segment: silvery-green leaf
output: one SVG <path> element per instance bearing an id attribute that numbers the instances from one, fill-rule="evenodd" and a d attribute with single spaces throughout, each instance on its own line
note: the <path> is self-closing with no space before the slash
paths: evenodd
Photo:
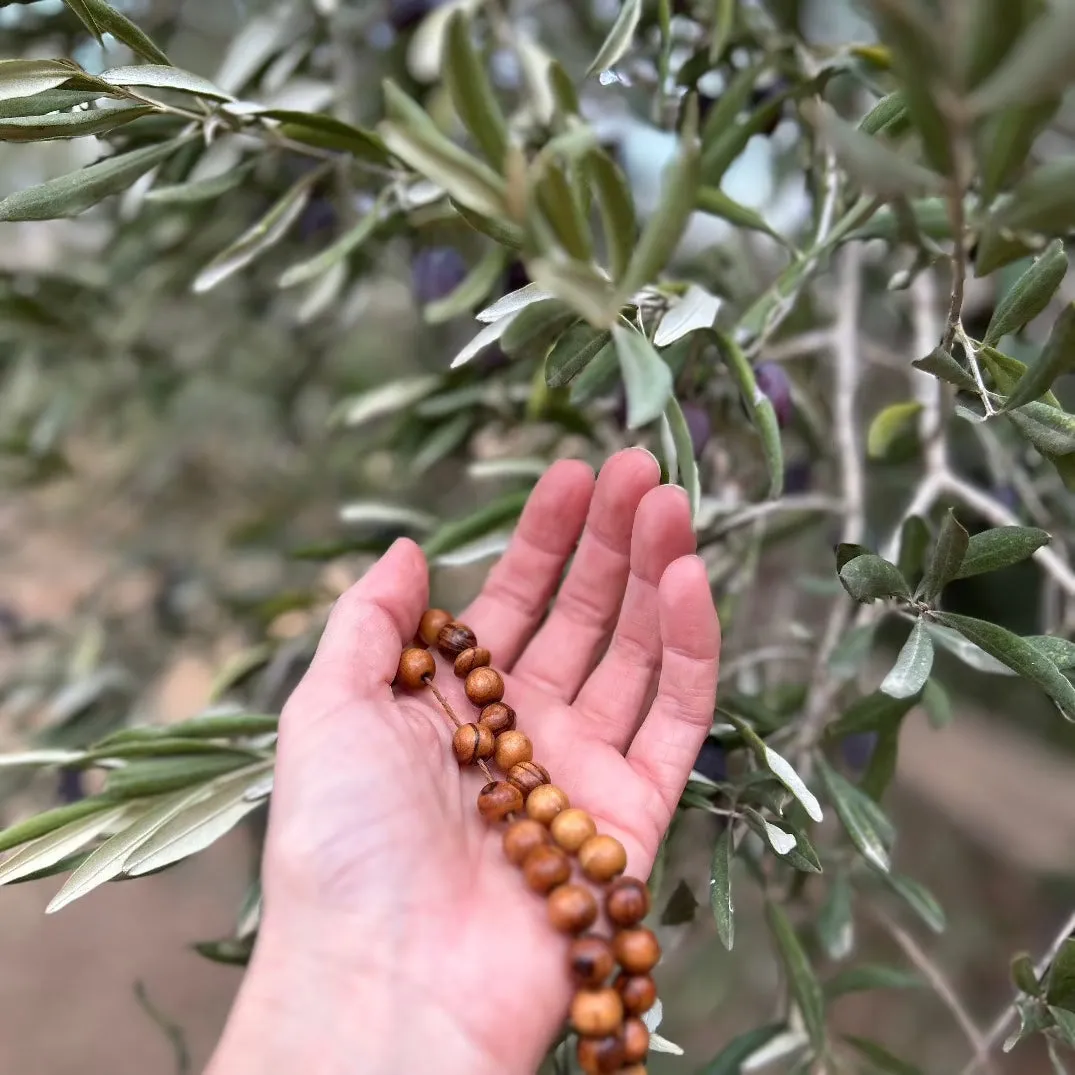
<path id="1" fill-rule="evenodd" d="M 434 375 L 407 378 L 388 382 L 345 400 L 334 411 L 334 422 L 353 429 L 375 419 L 396 413 L 416 403 L 432 393 L 441 384 L 441 377 Z"/>
<path id="2" fill-rule="evenodd" d="M 938 933 L 944 932 L 946 925 L 946 917 L 942 908 L 935 898 L 924 886 L 910 878 L 890 872 L 879 875 L 888 887 L 898 894 L 929 928 Z"/>
<path id="3" fill-rule="evenodd" d="M 611 335 L 609 331 L 596 329 L 580 321 L 561 335 L 545 360 L 545 371 L 546 385 L 551 388 L 567 385 L 607 348 L 611 348 Z"/>
<path id="4" fill-rule="evenodd" d="M 228 832 L 246 816 L 259 806 L 263 796 L 252 797 L 247 794 L 254 779 L 261 777 L 262 766 L 225 782 L 206 796 L 185 806 L 129 853 L 123 863 L 123 872 L 130 876 L 136 876 L 158 869 L 202 851 Z"/>
<path id="5" fill-rule="evenodd" d="M 998 109 L 1018 103 L 1032 103 L 1061 91 L 1071 82 L 1070 43 L 1075 36 L 1075 5 L 1066 2 L 1052 5 L 1050 10 L 1034 21 L 1015 43 L 1000 66 L 979 86 L 970 99 L 970 107 L 979 115 L 986 115 Z"/>
<path id="6" fill-rule="evenodd" d="M 890 827 L 886 830 L 879 830 L 877 823 L 879 811 L 875 804 L 867 796 L 823 761 L 820 766 L 820 772 L 837 813 L 852 841 L 866 860 L 881 871 L 887 873 L 890 868 L 888 848 L 892 833 Z"/>
<path id="7" fill-rule="evenodd" d="M 311 183 L 305 178 L 292 186 L 265 215 L 222 251 L 199 272 L 192 285 L 193 292 L 200 294 L 211 289 L 246 266 L 281 240 L 302 213 L 311 195 Z"/>
<path id="8" fill-rule="evenodd" d="M 21 752 L 0 754 L 0 769 L 58 765 L 64 765 L 81 760 L 84 755 L 84 751 L 78 751 L 41 749 Z"/>
<path id="9" fill-rule="evenodd" d="M 921 620 L 916 620 L 909 635 L 900 652 L 894 665 L 882 682 L 880 689 L 883 693 L 895 698 L 908 698 L 918 694 L 924 687 L 931 671 L 933 660 L 933 643 Z"/>
<path id="10" fill-rule="evenodd" d="M 617 284 L 621 282 L 630 262 L 634 247 L 637 229 L 634 205 L 629 185 L 620 168 L 603 150 L 596 150 L 586 159 L 602 221 L 602 225 L 611 276 Z"/>
<path id="11" fill-rule="evenodd" d="M 499 340 L 518 314 L 514 313 L 502 317 L 498 320 L 485 326 L 475 337 L 457 353 L 450 364 L 450 368 L 454 369 L 464 365 L 478 355 L 481 351 Z"/>
<path id="12" fill-rule="evenodd" d="M 66 61 L 42 59 L 0 59 L 0 100 L 26 98 L 54 89 L 80 73 L 74 65 Z"/>
<path id="13" fill-rule="evenodd" d="M 973 376 L 947 351 L 939 347 L 925 357 L 912 362 L 913 366 L 950 383 L 966 391 L 975 392 L 977 388 Z"/>
<path id="14" fill-rule="evenodd" d="M 439 567 L 452 567 L 465 566 L 502 555 L 510 545 L 512 531 L 503 531 L 488 535 L 475 541 L 460 546 L 450 551 L 435 556 L 432 561 L 433 565 Z"/>
<path id="15" fill-rule="evenodd" d="M 684 1050 L 678 1045 L 666 1039 L 655 1032 L 651 1032 L 649 1040 L 649 1047 L 651 1052 L 663 1053 L 678 1056 L 684 1055 Z"/>
<path id="16" fill-rule="evenodd" d="M 505 295 L 489 306 L 479 312 L 475 316 L 478 321 L 486 323 L 495 323 L 510 314 L 517 313 L 530 304 L 555 297 L 551 291 L 538 287 L 535 283 L 530 283 L 521 288 Z"/>
<path id="17" fill-rule="evenodd" d="M 857 129 L 864 134 L 873 135 L 892 132 L 895 127 L 906 123 L 908 115 L 906 101 L 902 91 L 896 90 L 877 101 L 873 108 L 858 122 Z"/>
<path id="18" fill-rule="evenodd" d="M 673 396 L 669 400 L 663 416 L 664 421 L 667 425 L 675 451 L 679 483 L 686 490 L 691 510 L 692 519 L 696 520 L 700 505 L 701 491 L 699 472 L 689 428 L 679 403 Z"/>
<path id="19" fill-rule="evenodd" d="M 837 871 L 831 880 L 826 898 L 817 918 L 817 932 L 826 955 L 835 962 L 845 959 L 854 950 L 855 932 L 852 905 L 852 889 L 846 873 L 843 869 Z M 827 983 L 825 993 L 831 992 Z"/>
<path id="20" fill-rule="evenodd" d="M 364 243 L 385 219 L 385 207 L 390 193 L 386 190 L 360 220 L 320 253 L 304 261 L 292 266 L 280 276 L 278 287 L 286 288 L 305 283 L 320 276 L 348 257 Z"/>
<path id="21" fill-rule="evenodd" d="M 423 544 L 423 550 L 428 558 L 437 557 L 504 529 L 507 524 L 514 523 L 524 508 L 529 495 L 528 489 L 505 494 L 465 517 L 443 523 Z"/>
<path id="22" fill-rule="evenodd" d="M 182 144 L 181 139 L 134 150 L 104 159 L 79 170 L 13 193 L 0 201 L 0 221 L 18 221 L 41 220 L 75 216 L 111 195 L 125 191 L 139 178 L 173 154 Z"/>
<path id="23" fill-rule="evenodd" d="M 229 171 L 189 182 L 152 188 L 145 195 L 146 201 L 173 204 L 190 204 L 215 200 L 231 190 L 240 186 L 252 171 L 255 162 L 251 160 Z"/>
<path id="24" fill-rule="evenodd" d="M 588 76 L 611 68 L 620 60 L 630 47 L 640 19 L 642 10 L 642 0 L 624 0 L 618 15 L 599 51 L 587 70 Z"/>
<path id="25" fill-rule="evenodd" d="M 746 1031 L 732 1039 L 702 1070 L 698 1075 L 743 1075 L 746 1064 L 772 1041 L 784 1028 L 784 1023 L 773 1023 Z M 800 1033 L 801 1044 L 807 1044 L 806 1036 Z"/>
<path id="26" fill-rule="evenodd" d="M 77 4 L 68 3 L 91 32 L 100 39 L 101 34 L 108 33 L 137 54 L 154 64 L 163 65 L 170 65 L 168 57 L 139 27 L 123 14 L 101 0 L 78 0 Z"/>
<path id="27" fill-rule="evenodd" d="M 710 877 L 710 902 L 717 928 L 718 935 L 725 948 L 730 951 L 734 942 L 734 905 L 731 884 L 731 865 L 733 857 L 732 832 L 732 824 L 726 824 L 714 846 L 711 862 Z"/>
<path id="28" fill-rule="evenodd" d="M 1065 638 L 1050 636 L 1039 635 L 1037 636 L 1027 636 L 1026 641 L 1042 652 L 1059 668 L 1064 671 L 1070 671 L 1075 669 L 1075 642 Z"/>
<path id="29" fill-rule="evenodd" d="M 954 578 L 961 579 L 1001 569 L 1024 560 L 1051 541 L 1050 536 L 1046 531 L 1033 527 L 1003 526 L 994 528 L 972 535 L 958 573 Z"/>
<path id="30" fill-rule="evenodd" d="M 1068 269 L 1068 262 L 1062 238 L 1053 240 L 1036 260 L 1010 287 L 996 306 L 982 341 L 986 345 L 995 345 L 1005 336 L 1020 329 L 1044 310 L 1059 287 Z"/>
<path id="31" fill-rule="evenodd" d="M 805 952 L 784 909 L 769 900 L 766 904 L 766 915 L 777 946 L 778 953 L 786 971 L 788 984 L 801 1014 L 811 1042 L 819 1048 L 823 1045 L 825 1037 L 825 1006 L 823 993 Z"/>
<path id="32" fill-rule="evenodd" d="M 171 66 L 152 64 L 148 65 L 119 67 L 105 71 L 98 77 L 109 85 L 125 87 L 144 87 L 171 90 L 223 101 L 232 101 L 233 97 L 207 79 Z"/>
<path id="33" fill-rule="evenodd" d="M 46 914 L 54 913 L 71 902 L 123 872 L 124 862 L 128 855 L 184 808 L 206 794 L 206 785 L 202 784 L 192 791 L 187 791 L 165 798 L 129 826 L 112 836 L 93 852 L 74 872 L 46 908 Z"/>
<path id="34" fill-rule="evenodd" d="M 1037 360 L 1018 381 L 1001 409 L 1007 411 L 1039 398 L 1050 389 L 1054 381 L 1061 375 L 1075 371 L 1075 303 L 1068 303 L 1058 317 L 1042 351 Z"/>
<path id="35" fill-rule="evenodd" d="M 105 133 L 152 112 L 151 106 L 117 103 L 106 103 L 94 109 L 59 113 L 44 116 L 24 117 L 0 120 L 0 141 L 19 142 L 74 138 Z"/>
<path id="36" fill-rule="evenodd" d="M 618 313 L 620 304 L 614 288 L 603 273 L 590 263 L 565 257 L 535 259 L 526 268 L 536 284 L 572 307 L 596 329 L 608 329 Z"/>
<path id="37" fill-rule="evenodd" d="M 444 80 L 456 112 L 490 163 L 498 169 L 503 166 L 508 142 L 507 125 L 482 61 L 472 45 L 469 20 L 463 10 L 457 10 L 450 16 L 447 26 L 445 47 Z"/>
<path id="38" fill-rule="evenodd" d="M 867 431 L 867 454 L 870 459 L 885 459 L 897 443 L 917 428 L 918 417 L 923 405 L 916 401 L 903 401 L 885 406 L 872 419 Z"/>
<path id="39" fill-rule="evenodd" d="M 640 1017 L 647 1028 L 652 1034 L 660 1025 L 663 1018 L 663 1004 L 659 997 L 650 1009 L 644 1013 Z"/>
<path id="40" fill-rule="evenodd" d="M 685 294 L 663 315 L 654 334 L 653 342 L 656 347 L 664 347 L 670 345 L 695 330 L 712 328 L 723 301 L 698 285 L 690 284 Z"/>
<path id="41" fill-rule="evenodd" d="M 773 774 L 801 804 L 809 817 L 819 824 L 823 819 L 823 813 L 819 802 L 787 760 L 766 744 L 762 757 L 765 765 Z"/>
<path id="42" fill-rule="evenodd" d="M 612 334 L 627 396 L 627 427 L 633 430 L 654 421 L 664 412 L 672 393 L 672 375 L 668 366 L 645 337 L 639 332 L 619 324 L 612 326 Z"/>
<path id="43" fill-rule="evenodd" d="M 66 112 L 82 105 L 91 103 L 106 96 L 107 86 L 90 90 L 54 89 L 26 97 L 5 99 L 0 90 L 0 118 L 25 118 L 33 116 L 41 116 L 56 112 Z"/>
<path id="44" fill-rule="evenodd" d="M 697 191 L 695 205 L 698 210 L 724 220 L 738 228 L 758 231 L 767 235 L 789 249 L 794 249 L 789 240 L 773 229 L 761 214 L 733 199 L 717 186 L 702 186 Z"/>
<path id="45" fill-rule="evenodd" d="M 398 526 L 423 530 L 428 530 L 437 524 L 436 517 L 428 513 L 408 506 L 373 500 L 365 500 L 345 504 L 339 510 L 340 521 L 352 525 L 383 526 Z"/>
<path id="46" fill-rule="evenodd" d="M 317 147 L 345 152 L 361 160 L 380 166 L 387 164 L 389 160 L 387 148 L 381 139 L 372 131 L 349 124 L 333 116 L 322 113 L 295 109 L 260 109 L 256 114 L 280 123 L 279 132 L 284 137 Z"/>
<path id="47" fill-rule="evenodd" d="M 933 553 L 927 565 L 925 573 L 916 590 L 915 596 L 927 602 L 933 601 L 950 581 L 957 577 L 969 544 L 969 534 L 956 518 L 954 511 L 950 509 L 944 517 Z"/>
<path id="48" fill-rule="evenodd" d="M 113 826 L 129 812 L 130 806 L 126 804 L 115 808 L 91 814 L 87 817 L 72 822 L 24 845 L 0 865 L 0 884 L 12 882 L 61 862 L 103 833 L 111 831 Z"/>
<path id="49" fill-rule="evenodd" d="M 1053 699 L 1065 719 L 1075 721 L 1075 688 L 1050 659 L 1030 642 L 995 624 L 971 617 L 945 612 L 932 613 L 942 625 L 949 627 L 1015 671 L 1019 676 L 1040 686 Z"/>
<path id="50" fill-rule="evenodd" d="M 869 1061 L 873 1068 L 884 1075 L 923 1075 L 918 1067 L 895 1056 L 880 1044 L 858 1036 L 845 1034 L 842 1039 Z"/>
<path id="51" fill-rule="evenodd" d="M 548 469 L 549 464 L 545 459 L 536 458 L 503 458 L 480 460 L 470 463 L 467 468 L 468 476 L 475 479 L 497 479 L 523 477 L 536 480 Z"/>
<path id="52" fill-rule="evenodd" d="M 955 631 L 935 623 L 927 623 L 926 628 L 936 642 L 970 667 L 981 672 L 1013 676 L 1015 672 Z"/>
<path id="53" fill-rule="evenodd" d="M 1055 407 L 1043 402 L 1031 402 L 1006 412 L 1006 416 L 1025 438 L 1047 456 L 1064 456 L 1075 453 L 1075 417 Z"/>
<path id="54" fill-rule="evenodd" d="M 427 83 L 435 81 L 441 72 L 445 49 L 448 23 L 455 11 L 460 10 L 467 12 L 473 11 L 479 6 L 480 0 L 449 0 L 429 12 L 411 36 L 406 55 L 407 69 L 417 81 Z"/>
<path id="55" fill-rule="evenodd" d="M 881 598 L 894 597 L 910 598 L 911 594 L 908 586 L 896 566 L 876 554 L 868 553 L 855 556 L 839 569 L 839 577 L 848 593 L 857 601 L 866 602 Z"/>
<path id="56" fill-rule="evenodd" d="M 842 971 L 825 984 L 825 993 L 831 1000 L 848 993 L 879 989 L 913 989 L 922 988 L 924 984 L 921 978 L 912 972 L 882 964 L 859 964 Z"/>

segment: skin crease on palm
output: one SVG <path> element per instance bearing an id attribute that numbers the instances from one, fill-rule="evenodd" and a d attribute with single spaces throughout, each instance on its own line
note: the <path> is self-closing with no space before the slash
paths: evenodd
<path id="1" fill-rule="evenodd" d="M 565 966 L 567 940 L 549 926 L 543 899 L 529 891 L 501 851 L 502 826 L 487 826 L 475 810 L 481 772 L 459 768 L 450 750 L 451 726 L 429 692 L 395 691 L 391 685 L 402 646 L 410 643 L 428 599 L 428 569 L 417 545 L 401 539 L 336 603 L 311 667 L 281 717 L 276 779 L 263 872 L 265 904 L 258 945 L 208 1075 L 437 1073 L 443 1075 L 532 1075 L 565 1017 L 572 992 Z M 506 677 L 506 698 L 555 782 L 628 850 L 628 874 L 645 878 L 711 721 L 716 689 L 720 631 L 703 564 L 697 556 L 684 490 L 659 484 L 659 465 L 645 450 L 629 449 L 610 458 L 597 477 L 582 461 L 560 460 L 537 483 L 509 547 L 470 608 L 459 612 Z M 464 722 L 477 715 L 447 663 L 438 655 L 437 683 Z"/>

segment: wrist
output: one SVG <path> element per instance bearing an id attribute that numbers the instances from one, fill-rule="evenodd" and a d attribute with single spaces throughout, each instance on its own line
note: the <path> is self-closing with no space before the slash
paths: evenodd
<path id="1" fill-rule="evenodd" d="M 354 1075 L 396 1075 L 400 1072 L 435 1070 L 442 1075 L 532 1075 L 538 1060 L 519 1062 L 493 1055 L 451 1009 L 471 1003 L 469 998 L 432 996 L 421 983 L 422 968 L 400 953 L 395 956 L 370 949 L 351 959 L 339 952 L 322 949 L 299 934 L 286 938 L 263 929 L 221 1040 L 205 1075 Z M 413 969 L 406 981 L 390 969 L 401 965 Z"/>

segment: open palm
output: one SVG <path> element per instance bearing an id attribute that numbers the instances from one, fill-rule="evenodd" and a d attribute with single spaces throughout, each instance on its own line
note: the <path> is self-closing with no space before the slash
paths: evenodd
<path id="1" fill-rule="evenodd" d="M 352 984 L 366 1011 L 401 1038 L 378 1053 L 386 1071 L 451 1070 L 450 1054 L 465 1055 L 470 1072 L 532 1073 L 564 1016 L 570 996 L 563 938 L 549 926 L 542 898 L 529 892 L 501 852 L 502 826 L 487 826 L 475 810 L 482 774 L 458 768 L 450 749 L 451 727 L 429 692 L 393 692 L 391 685 L 401 649 L 413 637 L 429 591 L 425 561 L 415 544 L 400 541 L 337 603 L 310 670 L 283 713 L 265 869 L 266 915 L 251 977 L 287 943 L 302 944 L 309 974 Z M 628 873 L 645 878 L 712 718 L 720 634 L 703 566 L 696 556 L 684 491 L 659 484 L 659 468 L 649 453 L 630 449 L 611 458 L 597 480 L 582 462 L 560 461 L 537 483 L 509 547 L 474 603 L 457 617 L 472 628 L 506 678 L 506 698 L 554 782 L 628 849 Z M 436 681 L 464 721 L 476 715 L 447 663 L 439 657 Z M 382 1070 L 369 1058 L 352 1070 Z"/>

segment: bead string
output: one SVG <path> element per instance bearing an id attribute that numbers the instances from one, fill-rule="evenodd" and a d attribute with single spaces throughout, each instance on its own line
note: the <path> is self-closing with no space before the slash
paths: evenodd
<path id="1" fill-rule="evenodd" d="M 548 771 L 534 760 L 531 740 L 515 727 L 515 711 L 503 701 L 504 678 L 490 666 L 490 651 L 478 645 L 474 633 L 444 610 L 432 609 L 423 614 L 415 643 L 402 652 L 395 683 L 416 690 L 427 685 L 454 726 L 453 752 L 461 765 L 477 764 L 489 781 L 479 792 L 478 811 L 488 823 L 509 822 L 502 841 L 507 860 L 520 868 L 529 889 L 546 897 L 549 919 L 555 929 L 573 938 L 567 963 L 577 989 L 570 1008 L 571 1023 L 578 1034 L 578 1061 L 587 1075 L 644 1075 L 650 1034 L 640 1016 L 656 1002 L 656 987 L 649 973 L 660 959 L 660 947 L 653 933 L 640 925 L 650 908 L 649 890 L 643 881 L 622 875 L 627 855 L 618 839 L 600 834 L 590 814 L 570 806 L 566 793 L 552 783 Z M 452 663 L 455 674 L 463 679 L 467 698 L 481 710 L 476 723 L 463 723 L 433 681 L 437 664 L 427 648 L 434 646 Z M 598 904 L 589 887 L 571 881 L 576 864 L 585 879 L 602 888 L 606 916 L 616 931 L 611 939 L 589 931 L 598 917 Z M 485 759 L 491 757 L 507 779 L 495 780 Z M 618 964 L 620 970 L 611 987 L 606 983 Z"/>

